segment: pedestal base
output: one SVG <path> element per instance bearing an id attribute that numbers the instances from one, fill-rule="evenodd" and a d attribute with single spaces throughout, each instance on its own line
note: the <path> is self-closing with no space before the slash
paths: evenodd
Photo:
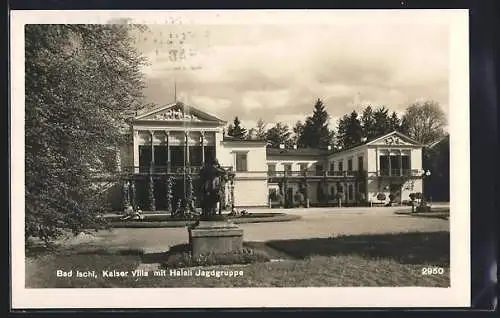
<path id="1" fill-rule="evenodd" d="M 203 254 L 216 253 L 225 253 L 240 250 L 243 248 L 243 230 L 236 225 L 226 221 L 201 221 L 195 228 L 191 228 L 188 230 L 189 234 L 189 242 L 193 256 L 196 257 Z"/>

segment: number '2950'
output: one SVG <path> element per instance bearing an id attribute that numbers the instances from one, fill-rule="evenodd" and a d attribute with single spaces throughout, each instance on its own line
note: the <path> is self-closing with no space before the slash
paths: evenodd
<path id="1" fill-rule="evenodd" d="M 444 274 L 444 268 L 440 267 L 425 267 L 423 268 L 422 269 L 422 275 L 440 275 Z"/>

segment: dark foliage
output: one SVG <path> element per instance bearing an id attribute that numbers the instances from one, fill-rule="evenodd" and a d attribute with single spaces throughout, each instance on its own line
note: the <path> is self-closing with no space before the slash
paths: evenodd
<path id="1" fill-rule="evenodd" d="M 63 229 L 70 229 L 77 234 L 82 228 L 97 226 L 96 215 L 104 209 L 100 196 L 107 185 L 95 183 L 94 176 L 115 170 L 114 161 L 117 146 L 124 141 L 125 118 L 142 107 L 142 93 L 143 81 L 140 69 L 144 62 L 133 46 L 131 30 L 137 28 L 126 24 L 103 24 L 99 25 L 25 25 L 25 159 L 26 175 L 25 180 L 26 208 L 25 237 L 39 237 L 47 242 L 61 234 Z"/>

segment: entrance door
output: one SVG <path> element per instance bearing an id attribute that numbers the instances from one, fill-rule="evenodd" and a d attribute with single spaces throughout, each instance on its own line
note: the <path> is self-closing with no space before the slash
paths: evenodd
<path id="1" fill-rule="evenodd" d="M 149 171 L 149 168 L 151 164 L 152 155 L 151 152 L 151 146 L 140 145 L 139 148 L 139 161 L 140 171 L 141 173 L 145 173 Z"/>

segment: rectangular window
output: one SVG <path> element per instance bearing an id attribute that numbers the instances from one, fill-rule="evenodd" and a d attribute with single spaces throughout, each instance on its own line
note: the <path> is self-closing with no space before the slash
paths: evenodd
<path id="1" fill-rule="evenodd" d="M 139 145 L 139 160 L 140 172 L 143 173 L 148 172 L 150 167 L 152 158 L 151 151 L 151 146 Z"/>
<path id="2" fill-rule="evenodd" d="M 391 175 L 394 176 L 400 176 L 401 171 L 400 162 L 400 156 L 395 155 L 391 155 L 390 157 Z"/>
<path id="3" fill-rule="evenodd" d="M 352 171 L 353 167 L 352 164 L 352 159 L 348 159 L 348 171 Z"/>
<path id="4" fill-rule="evenodd" d="M 302 172 L 307 170 L 308 164 L 306 163 L 300 163 L 299 166 L 300 171 Z"/>
<path id="5" fill-rule="evenodd" d="M 334 171 L 334 162 L 331 162 L 330 165 L 330 171 Z"/>
<path id="6" fill-rule="evenodd" d="M 407 155 L 403 155 L 401 159 L 402 159 L 402 166 L 403 172 L 405 175 L 409 175 L 411 170 L 410 158 L 411 157 Z"/>
<path id="7" fill-rule="evenodd" d="M 359 156 L 358 159 L 358 171 L 363 171 L 364 169 L 364 167 L 363 156 Z"/>
<path id="8" fill-rule="evenodd" d="M 248 171 L 247 168 L 247 153 L 236 153 L 236 171 L 239 172 L 244 172 Z"/>
<path id="9" fill-rule="evenodd" d="M 276 172 L 276 164 L 268 164 L 268 175 L 273 176 L 275 176 Z"/>
<path id="10" fill-rule="evenodd" d="M 388 176 L 389 174 L 389 156 L 385 155 L 381 155 L 379 159 L 379 164 L 380 174 L 384 176 Z"/>
<path id="11" fill-rule="evenodd" d="M 338 170 L 341 172 L 343 172 L 343 161 L 340 161 L 338 165 Z"/>
<path id="12" fill-rule="evenodd" d="M 290 164 L 286 164 L 282 165 L 284 166 L 284 171 L 286 175 L 291 175 L 292 167 L 292 165 Z"/>

